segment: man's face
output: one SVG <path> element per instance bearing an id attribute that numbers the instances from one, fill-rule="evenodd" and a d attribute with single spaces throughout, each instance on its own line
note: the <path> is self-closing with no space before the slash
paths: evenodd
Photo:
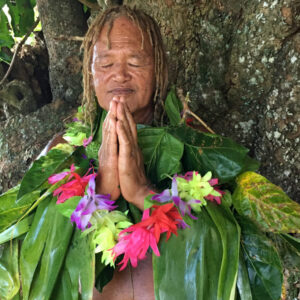
<path id="1" fill-rule="evenodd" d="M 110 49 L 108 49 L 107 33 L 108 27 L 109 26 L 105 25 L 93 49 L 92 71 L 94 88 L 100 106 L 106 110 L 109 110 L 109 104 L 113 97 L 117 96 L 123 99 L 128 106 L 130 111 L 133 115 L 135 122 L 144 123 L 147 118 L 152 115 L 153 109 L 152 99 L 155 87 L 154 54 L 147 34 L 144 33 L 144 45 L 143 49 L 141 48 L 142 42 L 142 36 L 138 27 L 125 17 L 119 17 L 114 21 L 113 26 L 109 35 Z"/>

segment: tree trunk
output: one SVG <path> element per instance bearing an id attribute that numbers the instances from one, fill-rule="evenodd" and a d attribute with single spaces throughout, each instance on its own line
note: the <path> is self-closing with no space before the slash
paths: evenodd
<path id="1" fill-rule="evenodd" d="M 171 81 L 186 92 L 190 92 L 191 107 L 216 132 L 232 138 L 250 149 L 252 155 L 261 161 L 260 172 L 274 183 L 280 186 L 295 200 L 300 201 L 300 191 L 298 187 L 300 180 L 300 111 L 299 67 L 300 57 L 300 3 L 292 0 L 282 1 L 272 0 L 262 1 L 258 0 L 250 1 L 218 0 L 186 1 L 164 0 L 155 1 L 125 0 L 123 4 L 135 5 L 152 15 L 160 24 L 168 52 Z"/>

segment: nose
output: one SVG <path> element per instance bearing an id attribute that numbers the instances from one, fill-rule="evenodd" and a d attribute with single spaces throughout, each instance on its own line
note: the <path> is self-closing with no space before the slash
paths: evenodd
<path id="1" fill-rule="evenodd" d="M 129 72 L 128 67 L 126 63 L 119 63 L 115 65 L 114 75 L 114 79 L 116 82 L 123 83 L 129 81 L 131 78 L 131 76 Z"/>

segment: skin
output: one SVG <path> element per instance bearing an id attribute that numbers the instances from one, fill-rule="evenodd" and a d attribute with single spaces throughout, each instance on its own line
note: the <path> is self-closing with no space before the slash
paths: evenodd
<path id="1" fill-rule="evenodd" d="M 103 28 L 93 50 L 92 71 L 94 86 L 99 105 L 106 110 L 108 114 L 103 125 L 103 141 L 99 153 L 99 166 L 97 180 L 97 193 L 110 194 L 113 200 L 117 199 L 121 193 L 127 201 L 134 204 L 143 210 L 143 199 L 149 192 L 148 182 L 145 175 L 142 155 L 137 142 L 136 123 L 150 123 L 153 118 L 153 105 L 152 98 L 155 86 L 154 61 L 152 48 L 148 36 L 144 33 L 144 48 L 142 49 L 142 36 L 137 26 L 125 17 L 120 17 L 115 20 L 109 36 L 110 50 L 107 46 L 107 25 Z"/>

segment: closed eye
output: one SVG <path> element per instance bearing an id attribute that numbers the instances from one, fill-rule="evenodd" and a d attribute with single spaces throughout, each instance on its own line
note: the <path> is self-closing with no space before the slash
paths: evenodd
<path id="1" fill-rule="evenodd" d="M 129 63 L 128 65 L 132 67 L 142 67 L 140 65 Z"/>
<path id="2" fill-rule="evenodd" d="M 112 64 L 104 64 L 106 65 L 101 65 L 101 68 L 108 68 L 112 66 Z"/>

